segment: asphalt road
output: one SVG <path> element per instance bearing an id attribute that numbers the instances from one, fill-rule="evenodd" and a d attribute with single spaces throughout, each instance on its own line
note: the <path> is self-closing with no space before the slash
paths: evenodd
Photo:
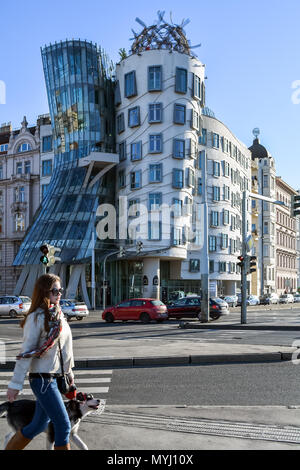
<path id="1" fill-rule="evenodd" d="M 287 346 L 292 346 L 294 341 L 300 341 L 300 331 L 268 330 L 257 330 L 245 329 L 242 325 L 240 329 L 217 329 L 218 321 L 210 323 L 210 329 L 178 329 L 179 320 L 170 320 L 160 324 L 154 323 L 144 325 L 139 322 L 116 322 L 112 324 L 108 324 L 102 321 L 99 315 L 92 314 L 82 321 L 72 320 L 70 324 L 74 340 L 79 341 L 81 337 L 91 336 L 101 338 L 122 339 L 126 340 L 137 339 L 151 341 L 151 339 L 164 339 L 177 341 L 190 339 L 194 341 L 207 342 L 229 342 L 237 344 L 253 344 Z M 276 323 L 277 325 L 290 324 L 300 327 L 300 307 L 293 306 L 293 309 L 283 309 L 273 306 L 272 310 L 252 309 L 248 311 L 248 323 Z M 0 321 L 0 341 L 5 341 L 8 346 L 22 339 L 22 329 L 18 327 L 19 319 L 10 319 L 2 317 Z M 222 318 L 223 323 L 239 323 L 240 319 L 239 309 L 232 309 L 230 315 Z M 191 321 L 199 321 L 191 319 Z"/>
<path id="2" fill-rule="evenodd" d="M 187 405 L 200 406 L 252 406 L 256 405 L 265 406 L 300 406 L 300 391 L 299 382 L 300 366 L 294 365 L 290 362 L 284 363 L 240 364 L 226 364 L 222 365 L 210 364 L 203 366 L 159 367 L 127 369 L 115 369 L 107 398 L 107 404 L 114 405 L 175 405 L 182 406 Z"/>

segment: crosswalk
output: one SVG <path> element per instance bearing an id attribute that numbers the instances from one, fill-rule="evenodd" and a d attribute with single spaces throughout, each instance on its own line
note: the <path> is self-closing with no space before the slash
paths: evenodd
<path id="1" fill-rule="evenodd" d="M 87 369 L 81 370 L 77 370 L 73 370 L 75 378 L 75 382 L 78 392 L 91 393 L 97 398 L 104 398 L 108 394 L 113 372 L 112 370 Z M 12 371 L 0 371 L 0 399 L 2 402 L 2 397 L 6 397 L 7 387 L 12 377 L 13 373 Z M 18 397 L 35 398 L 29 384 L 28 378 L 26 378 L 24 384 L 23 390 L 19 393 Z"/>

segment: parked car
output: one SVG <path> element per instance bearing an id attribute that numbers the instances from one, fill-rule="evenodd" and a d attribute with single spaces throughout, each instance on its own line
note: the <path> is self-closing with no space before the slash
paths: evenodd
<path id="1" fill-rule="evenodd" d="M 185 297 L 185 293 L 182 291 L 174 291 L 169 294 L 169 303 L 175 301 L 179 300 L 180 299 Z"/>
<path id="2" fill-rule="evenodd" d="M 272 293 L 270 294 L 266 294 L 262 296 L 260 296 L 260 304 L 264 305 L 277 304 L 279 303 L 279 297 L 276 293 Z"/>
<path id="3" fill-rule="evenodd" d="M 61 299 L 60 301 L 60 305 L 63 312 L 66 316 L 68 320 L 75 317 L 77 320 L 81 320 L 85 317 L 89 315 L 89 311 L 85 303 L 76 301 L 77 300 L 65 299 Z"/>
<path id="4" fill-rule="evenodd" d="M 294 301 L 295 303 L 299 303 L 300 301 L 300 294 L 295 294 L 294 297 Z"/>
<path id="5" fill-rule="evenodd" d="M 172 304 L 173 305 L 168 305 L 168 314 L 169 318 L 175 318 L 179 319 L 183 317 L 199 317 L 201 310 L 201 297 L 197 296 L 198 297 L 187 297 L 180 299 Z M 218 319 L 221 315 L 225 315 L 229 314 L 228 305 L 225 301 L 219 298 L 210 299 L 210 317 L 213 319 Z"/>
<path id="6" fill-rule="evenodd" d="M 246 302 L 248 306 L 258 305 L 260 304 L 260 300 L 258 296 L 254 295 L 249 295 L 247 298 Z"/>
<path id="7" fill-rule="evenodd" d="M 239 293 L 237 295 L 237 306 L 241 306 L 242 300 L 242 295 L 243 294 Z"/>
<path id="8" fill-rule="evenodd" d="M 294 301 L 294 296 L 291 294 L 283 294 L 281 295 L 280 295 L 279 299 L 279 303 L 286 304 L 295 302 Z"/>
<path id="9" fill-rule="evenodd" d="M 233 295 L 229 296 L 223 296 L 222 299 L 231 307 L 236 307 L 238 303 L 238 296 L 236 295 Z"/>
<path id="10" fill-rule="evenodd" d="M 31 305 L 31 299 L 26 296 L 0 296 L 0 315 L 8 315 L 13 318 L 17 317 L 19 315 L 23 315 L 27 313 Z"/>
<path id="11" fill-rule="evenodd" d="M 102 319 L 109 323 L 111 323 L 117 320 L 127 321 L 128 320 L 139 320 L 143 323 L 148 323 L 152 321 L 150 320 L 155 320 L 160 323 L 168 318 L 167 308 L 165 304 L 159 300 L 150 298 L 138 298 L 124 301 L 120 303 L 115 306 L 106 308 L 102 314 Z"/>

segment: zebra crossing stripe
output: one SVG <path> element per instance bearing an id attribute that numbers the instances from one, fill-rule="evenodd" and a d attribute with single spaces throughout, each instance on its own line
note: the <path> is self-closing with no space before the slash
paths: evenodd
<path id="1" fill-rule="evenodd" d="M 86 392 L 91 393 L 108 393 L 109 389 L 109 387 L 87 387 L 88 388 L 84 391 Z M 24 389 L 20 392 L 19 396 L 33 396 L 33 393 L 31 389 Z M 6 390 L 4 391 L 0 391 L 0 396 L 6 396 L 7 391 Z"/>

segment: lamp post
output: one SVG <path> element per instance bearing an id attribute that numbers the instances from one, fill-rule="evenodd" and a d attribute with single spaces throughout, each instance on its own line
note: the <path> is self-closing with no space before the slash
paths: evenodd
<path id="1" fill-rule="evenodd" d="M 202 182 L 203 224 L 203 245 L 202 249 L 201 270 L 201 288 L 202 292 L 201 305 L 201 322 L 209 322 L 209 264 L 208 241 L 208 214 L 207 191 L 207 165 L 206 154 L 205 150 L 202 154 L 201 162 L 202 176 Z"/>
<path id="2" fill-rule="evenodd" d="M 247 321 L 247 302 L 246 304 L 247 296 L 247 274 L 246 261 L 248 257 L 247 240 L 247 197 L 264 201 L 271 203 L 276 205 L 287 206 L 284 202 L 273 199 L 269 197 L 260 195 L 255 193 L 248 193 L 247 191 L 243 191 L 242 208 L 242 255 L 244 259 L 244 266 L 242 269 L 242 287 L 241 291 L 242 295 L 241 310 L 241 323 L 246 325 Z M 260 274 L 263 276 L 263 273 Z"/>

